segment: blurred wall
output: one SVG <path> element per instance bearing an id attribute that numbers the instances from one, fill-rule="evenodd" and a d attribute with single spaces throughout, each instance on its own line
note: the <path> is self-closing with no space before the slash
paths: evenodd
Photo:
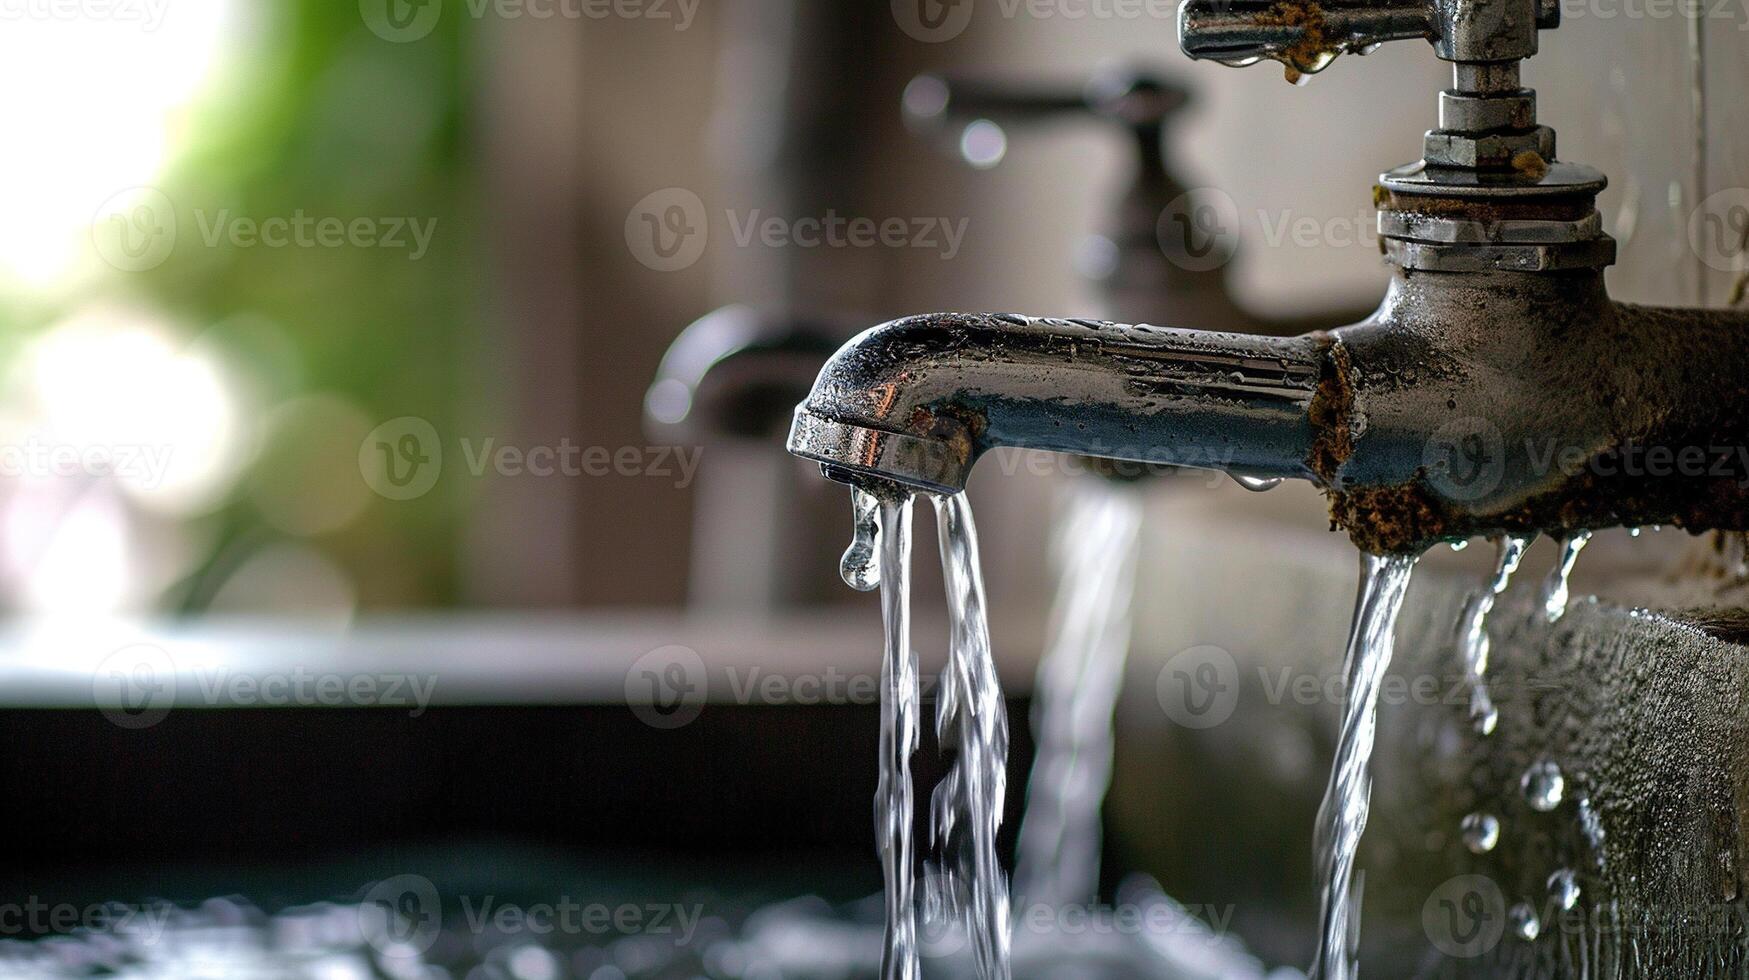
<path id="1" fill-rule="evenodd" d="M 898 123 L 898 93 L 916 71 L 947 68 L 1076 80 L 1105 58 L 1138 58 L 1164 66 L 1196 91 L 1196 104 L 1174 131 L 1170 152 L 1189 181 L 1223 188 L 1239 208 L 1242 242 L 1235 261 L 1244 301 L 1271 312 L 1305 313 L 1376 297 L 1386 276 L 1373 239 L 1370 189 L 1379 171 L 1416 157 L 1448 71 L 1423 44 L 1392 44 L 1365 58 L 1346 57 L 1303 87 L 1288 86 L 1270 65 L 1242 71 L 1186 61 L 1168 19 L 1067 16 L 1089 6 L 1065 2 L 1044 8 L 977 2 L 963 28 L 938 42 L 883 3 L 861 22 L 854 46 L 813 76 L 858 91 L 837 94 L 859 136 L 812 191 L 817 202 L 839 191 L 848 215 L 967 217 L 965 244 L 951 260 L 927 248 L 824 251 L 793 257 L 736 245 L 717 211 L 760 209 L 758 167 L 781 165 L 755 152 L 738 160 L 724 146 L 758 144 L 758 134 L 725 134 L 725 120 L 762 118 L 736 104 L 748 94 L 725 86 L 725 63 L 749 54 L 725 42 L 733 19 L 758 3 L 704 5 L 689 30 L 650 20 L 493 23 L 478 38 L 489 81 L 480 91 L 495 239 L 503 246 L 505 343 L 514 356 L 512 425 L 541 439 L 572 431 L 591 444 L 640 444 L 639 398 L 665 346 L 684 324 L 723 302 L 791 298 L 878 314 L 957 308 L 1072 314 L 1098 309 L 1073 269 L 1074 250 L 1126 173 L 1128 149 L 1117 136 L 1088 127 L 1017 138 L 999 169 L 977 174 L 908 137 Z M 1614 178 L 1601 207 L 1624 247 L 1611 284 L 1622 299 L 1666 302 L 1723 301 L 1734 274 L 1705 266 L 1688 245 L 1688 217 L 1702 197 L 1749 182 L 1749 113 L 1735 96 L 1749 83 L 1741 12 L 1718 7 L 1702 22 L 1711 105 L 1704 177 L 1696 166 L 1690 21 L 1600 0 L 1570 6 L 1525 73 L 1541 97 L 1541 118 L 1559 130 L 1562 157 L 1601 166 Z M 490 603 L 680 602 L 685 590 L 692 491 L 650 480 L 507 481 L 490 491 L 470 546 L 469 598 Z M 625 218 L 647 194 L 674 186 L 695 191 L 711 213 L 711 239 L 698 263 L 672 273 L 652 270 L 627 248 Z M 1050 481 L 984 468 L 974 484 L 988 551 L 1040 559 Z M 992 592 L 1015 599 L 1043 589 L 1037 561 L 991 561 Z M 772 279 L 772 261 L 802 270 L 799 280 Z M 1309 226 L 1312 240 L 1270 240 Z M 777 77 L 796 64 L 765 64 Z"/>

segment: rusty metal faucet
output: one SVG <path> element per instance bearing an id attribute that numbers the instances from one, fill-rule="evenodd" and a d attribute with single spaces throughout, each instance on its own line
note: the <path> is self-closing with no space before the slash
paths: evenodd
<path id="1" fill-rule="evenodd" d="M 1402 0 L 1322 3 L 1189 0 L 1180 9 L 1181 44 L 1189 56 L 1244 65 L 1267 57 L 1285 63 L 1290 80 L 1324 69 L 1340 54 L 1419 36 L 1454 67 L 1454 86 L 1440 94 L 1439 126 L 1426 135 L 1423 160 L 1384 173 L 1374 194 L 1391 282 L 1379 310 L 1351 327 L 1287 338 L 1009 315 L 936 314 L 895 321 L 866 331 L 833 356 L 795 416 L 788 447 L 842 481 L 957 492 L 982 452 L 1009 446 L 1214 468 L 1253 478 L 1307 478 L 1327 491 L 1333 521 L 1370 552 L 1414 552 L 1437 542 L 1505 532 L 1563 533 L 1622 525 L 1675 524 L 1694 530 L 1749 528 L 1749 313 L 1641 307 L 1612 301 L 1602 279 L 1616 252 L 1594 205 L 1604 174 L 1557 158 L 1555 133 L 1535 120 L 1535 93 L 1519 84 L 1519 62 L 1537 50 L 1538 30 L 1556 27 L 1559 8 L 1546 0 Z"/>

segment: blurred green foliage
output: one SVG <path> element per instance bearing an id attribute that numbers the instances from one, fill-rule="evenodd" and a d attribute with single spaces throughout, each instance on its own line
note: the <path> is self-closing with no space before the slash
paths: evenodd
<path id="1" fill-rule="evenodd" d="M 189 143 L 160 185 L 177 205 L 181 236 L 200 236 L 194 212 L 211 219 L 222 210 L 257 220 L 298 215 L 436 221 L 430 248 L 415 261 L 404 247 L 179 247 L 160 267 L 130 277 L 127 287 L 180 320 L 203 326 L 279 399 L 310 392 L 336 392 L 361 407 L 373 423 L 405 415 L 423 416 L 443 432 L 453 432 L 464 395 L 480 389 L 462 374 L 479 361 L 482 263 L 474 219 L 471 145 L 466 137 L 470 93 L 466 18 L 445 18 L 432 34 L 412 43 L 390 43 L 368 31 L 354 2 L 280 0 L 256 10 L 260 31 L 235 85 L 204 102 L 190 123 Z M 313 542 L 352 574 L 362 604 L 445 605 L 457 599 L 456 555 L 468 481 L 442 480 L 436 491 L 414 501 L 390 502 L 375 497 L 359 519 Z M 209 558 L 168 598 L 171 606 L 197 612 L 241 556 L 279 536 L 249 504 L 247 474 L 227 505 L 208 518 L 219 526 Z M 316 474 L 256 473 L 255 479 L 334 479 L 335 466 Z M 350 459 L 338 478 L 361 479 Z"/>

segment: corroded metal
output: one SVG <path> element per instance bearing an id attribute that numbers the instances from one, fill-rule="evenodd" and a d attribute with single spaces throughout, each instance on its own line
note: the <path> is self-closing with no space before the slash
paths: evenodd
<path id="1" fill-rule="evenodd" d="M 1695 530 L 1749 528 L 1749 403 L 1741 389 L 1749 375 L 1749 312 L 1655 309 L 1611 302 L 1598 272 L 1441 274 L 1398 270 L 1384 304 L 1370 320 L 1330 333 L 1278 338 L 1006 315 L 941 314 L 903 319 L 868 331 L 833 356 L 797 413 L 790 451 L 835 466 L 840 474 L 879 477 L 935 492 L 958 491 L 979 456 L 1001 445 L 1217 469 L 1241 475 L 1310 479 L 1328 491 L 1333 521 L 1370 552 L 1406 552 L 1479 534 L 1672 524 Z"/>

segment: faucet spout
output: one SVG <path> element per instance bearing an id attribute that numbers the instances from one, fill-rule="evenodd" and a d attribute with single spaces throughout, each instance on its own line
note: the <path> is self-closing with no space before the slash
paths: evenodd
<path id="1" fill-rule="evenodd" d="M 808 399 L 798 407 L 788 444 L 792 453 L 821 462 L 835 478 L 885 480 L 932 493 L 959 492 L 980 455 L 997 447 L 1029 448 L 1109 459 L 1216 469 L 1257 478 L 1315 478 L 1317 403 L 1332 340 L 1326 333 L 1283 338 L 1003 314 L 943 314 L 909 317 L 872 328 L 848 343 L 825 365 Z"/>
<path id="2" fill-rule="evenodd" d="M 795 414 L 788 448 L 820 463 L 834 479 L 941 493 L 960 492 L 977 458 L 994 447 L 1019 447 L 1111 459 L 1216 469 L 1240 476 L 1308 479 L 1327 493 L 1333 522 L 1365 550 L 1380 554 L 1420 552 L 1435 543 L 1508 533 L 1557 533 L 1667 523 L 1696 531 L 1749 529 L 1749 311 L 1649 309 L 1610 300 L 1598 269 L 1539 273 L 1398 271 L 1381 309 L 1353 327 L 1282 338 L 1011 315 L 934 314 L 895 321 L 864 332 L 834 355 Z"/>

